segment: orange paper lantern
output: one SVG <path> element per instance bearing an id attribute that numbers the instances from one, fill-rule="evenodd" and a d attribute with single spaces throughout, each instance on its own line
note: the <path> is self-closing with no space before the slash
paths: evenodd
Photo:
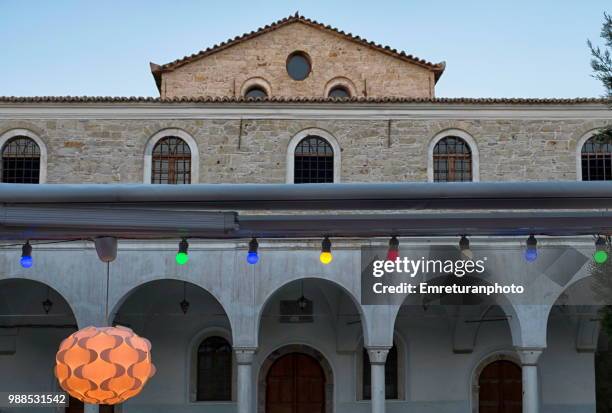
<path id="1" fill-rule="evenodd" d="M 138 394 L 155 371 L 150 355 L 151 345 L 149 341 L 136 335 L 131 329 L 124 327 L 105 327 L 99 328 L 90 326 L 80 330 L 66 338 L 60 345 L 56 358 L 55 374 L 59 381 L 61 388 L 74 397 L 86 403 L 93 404 L 106 404 L 110 405 L 120 403 Z"/>

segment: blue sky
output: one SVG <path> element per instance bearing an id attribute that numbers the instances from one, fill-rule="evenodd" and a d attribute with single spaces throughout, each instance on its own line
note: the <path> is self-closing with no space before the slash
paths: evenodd
<path id="1" fill-rule="evenodd" d="M 0 0 L 0 95 L 79 95 L 156 96 L 157 92 L 148 65 L 149 61 L 165 63 L 249 31 L 299 11 L 305 16 L 434 62 L 445 60 L 448 68 L 436 87 L 438 97 L 590 97 L 604 94 L 601 85 L 591 75 L 586 38 L 601 44 L 599 36 L 604 11 L 612 12 L 611 1 L 590 0 L 582 2 L 565 0 L 499 1 L 329 1 L 263 1 L 129 0 L 79 1 L 57 0 Z"/>

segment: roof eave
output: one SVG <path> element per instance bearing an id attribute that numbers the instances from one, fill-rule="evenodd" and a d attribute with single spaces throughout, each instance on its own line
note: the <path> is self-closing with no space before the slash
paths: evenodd
<path id="1" fill-rule="evenodd" d="M 339 29 L 305 17 L 296 13 L 287 17 L 252 31 L 225 41 L 221 43 L 193 54 L 159 66 L 159 69 L 163 72 L 172 70 L 220 51 L 286 25 L 298 22 L 339 35 L 349 40 L 372 48 L 380 52 L 387 53 L 410 63 L 419 65 L 435 72 L 437 81 L 444 71 L 445 63 L 435 64 L 407 53 L 373 42 L 351 33 L 347 33 Z"/>
<path id="2" fill-rule="evenodd" d="M 161 66 L 152 62 L 150 62 L 150 67 L 152 75 L 154 78 L 157 87 L 159 91 L 161 95 L 162 74 L 161 76 L 162 72 Z"/>

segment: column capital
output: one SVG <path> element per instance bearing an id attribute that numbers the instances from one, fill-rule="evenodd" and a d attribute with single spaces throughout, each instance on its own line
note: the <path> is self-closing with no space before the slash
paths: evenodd
<path id="1" fill-rule="evenodd" d="M 234 347 L 234 350 L 236 358 L 236 363 L 240 365 L 241 364 L 252 364 L 254 359 L 254 355 L 257 349 L 248 347 Z"/>
<path id="2" fill-rule="evenodd" d="M 385 364 L 388 353 L 389 353 L 390 347 L 368 347 L 367 350 L 369 358 L 371 364 Z"/>
<path id="3" fill-rule="evenodd" d="M 521 360 L 522 366 L 533 366 L 537 365 L 538 360 L 541 355 L 545 349 L 545 348 L 536 347 L 532 348 L 527 348 L 517 347 L 516 350 Z"/>

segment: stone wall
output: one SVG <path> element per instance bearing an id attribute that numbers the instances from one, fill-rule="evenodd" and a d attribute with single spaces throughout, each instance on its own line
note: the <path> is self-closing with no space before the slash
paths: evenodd
<path id="1" fill-rule="evenodd" d="M 234 119 L 205 120 L 81 120 L 58 119 L 54 120 L 0 121 L 0 134 L 14 128 L 26 128 L 38 135 L 48 146 L 48 183 L 139 183 L 143 181 L 144 152 L 147 141 L 156 133 L 166 128 L 181 128 L 192 136 L 198 145 L 200 162 L 199 183 L 285 183 L 287 148 L 292 137 L 305 128 L 320 128 L 334 136 L 342 150 L 341 182 L 427 182 L 427 160 L 430 141 L 438 133 L 450 128 L 461 129 L 472 136 L 480 153 L 480 181 L 576 180 L 576 144 L 584 134 L 606 122 L 601 120 L 391 120 L 298 120 L 246 119 L 242 121 Z"/>
<path id="2" fill-rule="evenodd" d="M 251 78 L 263 78 L 270 86 L 272 96 L 325 96 L 326 85 L 334 78 L 347 79 L 354 88 L 355 96 L 373 96 L 429 98 L 434 96 L 434 73 L 429 69 L 400 59 L 349 40 L 340 35 L 314 28 L 303 23 L 296 22 L 261 35 L 180 67 L 173 71 L 162 74 L 161 96 L 167 98 L 186 96 L 240 96 L 243 85 Z M 287 57 L 294 51 L 303 51 L 311 58 L 312 72 L 304 81 L 296 81 L 290 78 L 286 70 Z"/>

